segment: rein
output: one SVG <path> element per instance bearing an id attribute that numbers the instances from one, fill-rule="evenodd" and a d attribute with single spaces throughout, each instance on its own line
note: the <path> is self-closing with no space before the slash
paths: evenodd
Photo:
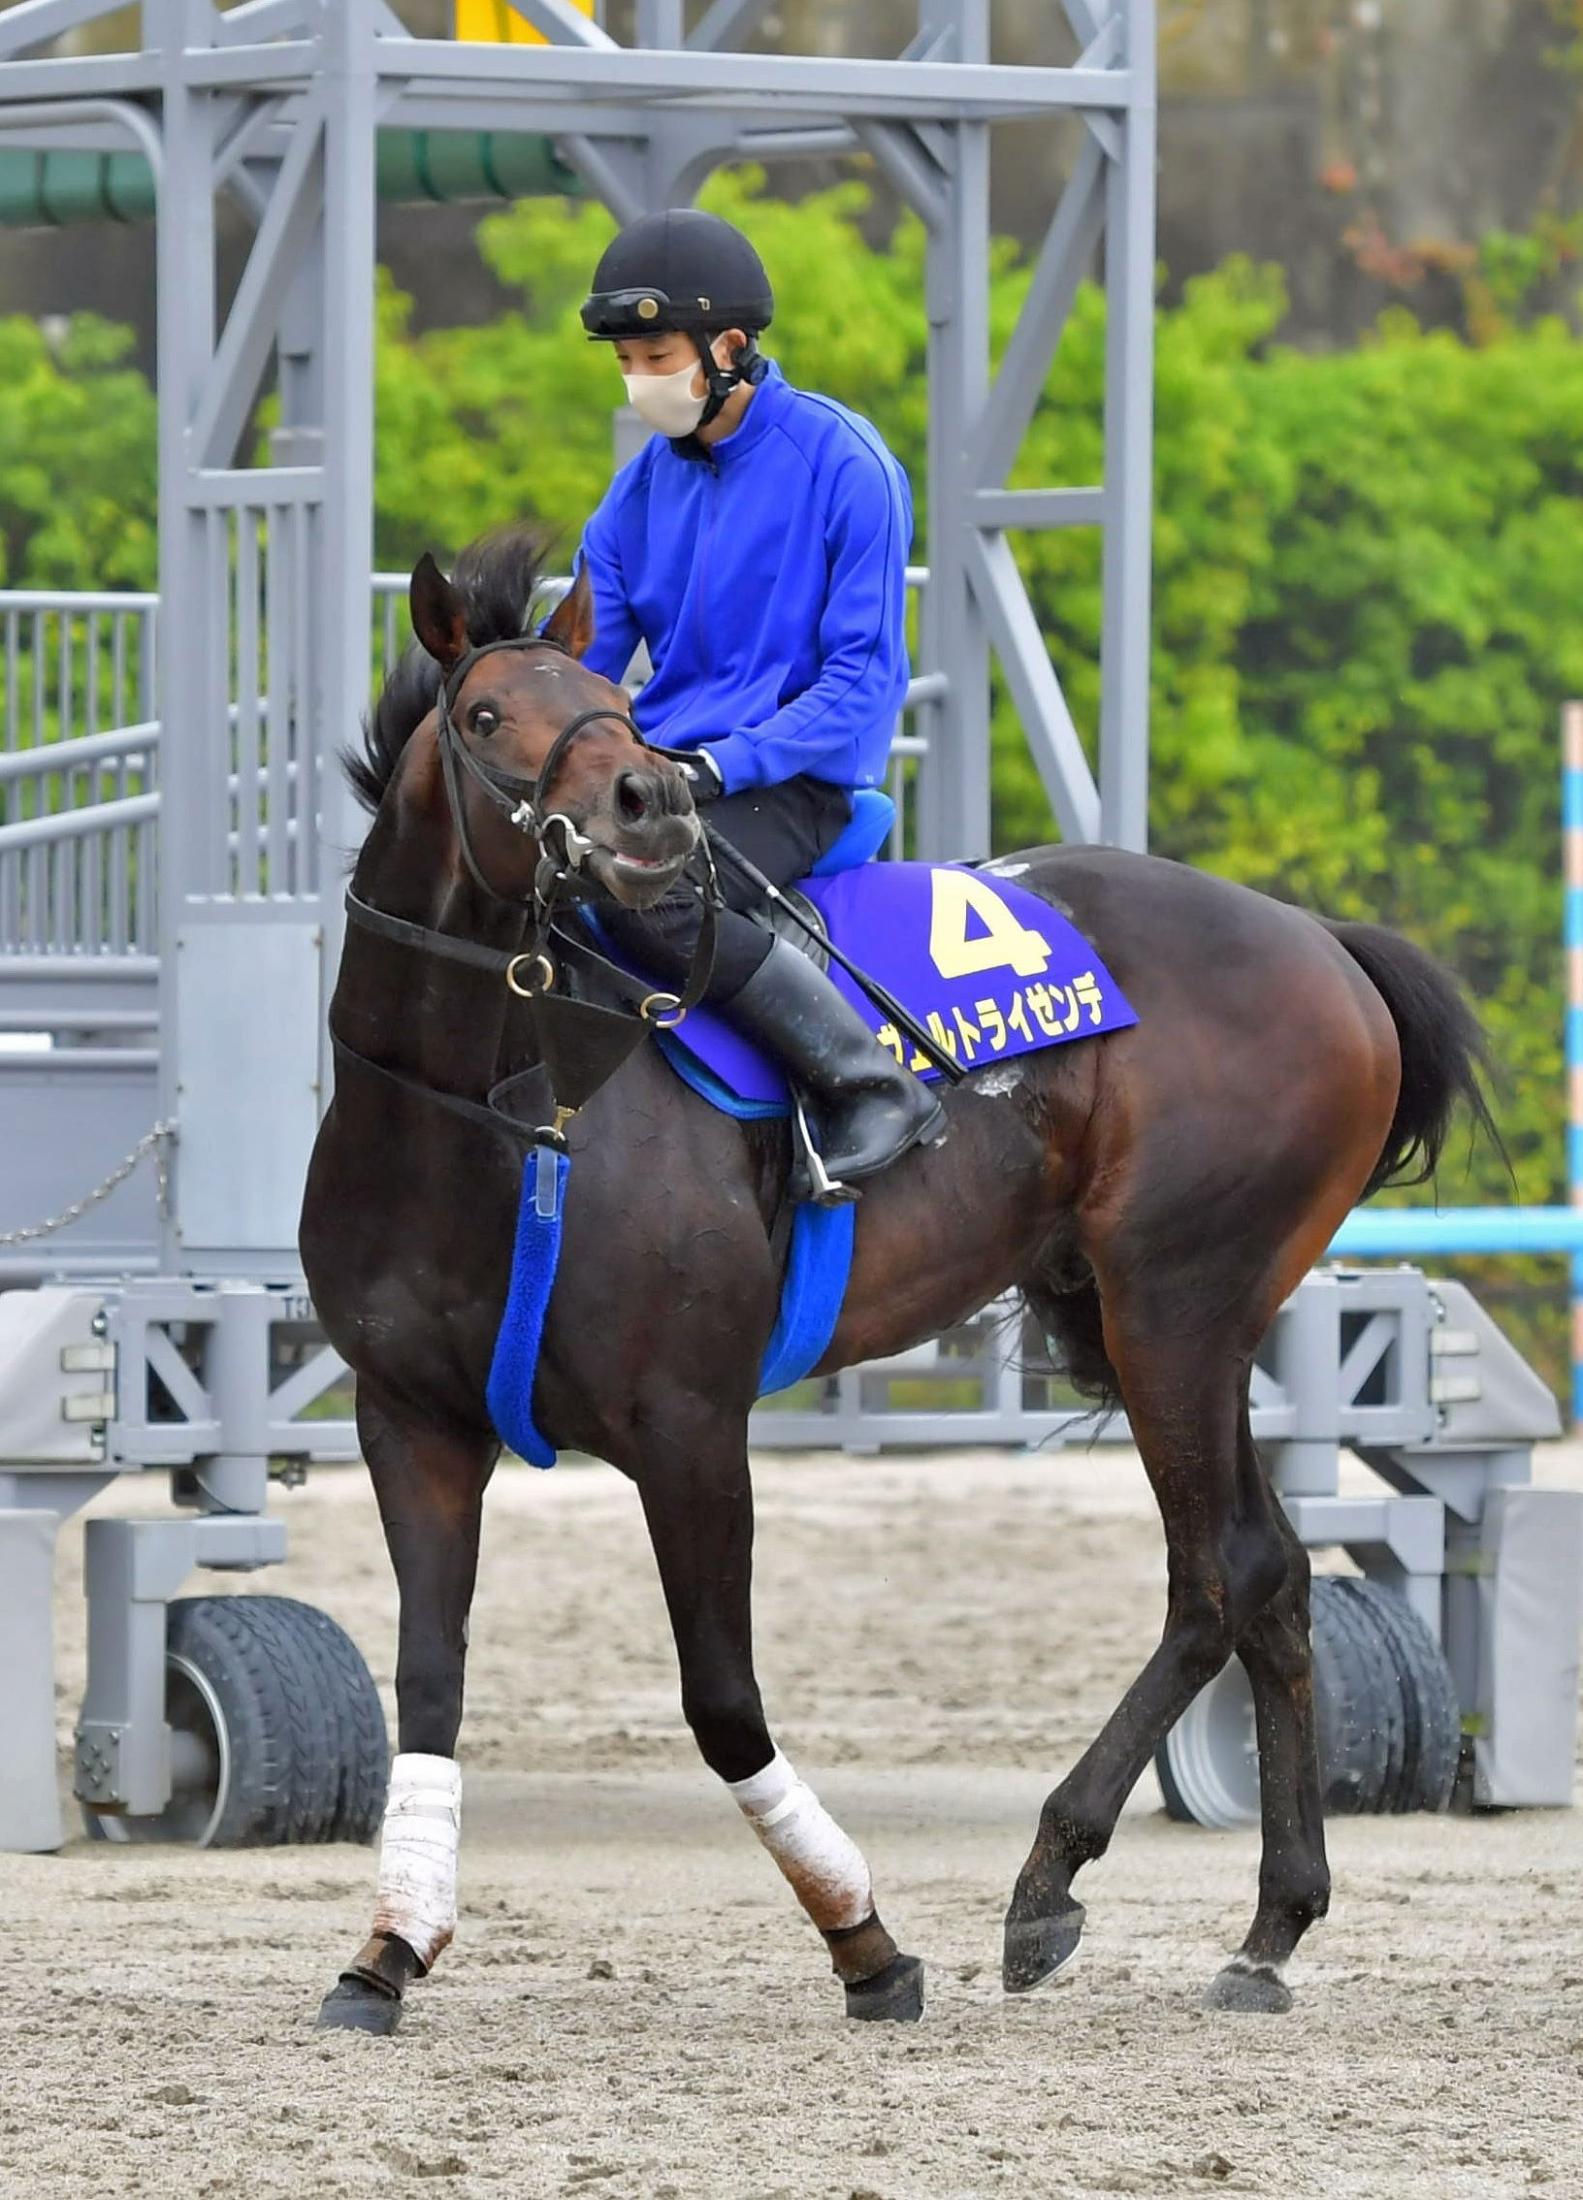
<path id="1" fill-rule="evenodd" d="M 377 937 L 500 977 L 512 995 L 529 1004 L 540 1060 L 492 1085 L 482 1102 L 463 1098 L 364 1056 L 331 1031 L 336 1055 L 467 1118 L 565 1153 L 564 1126 L 609 1079 L 651 1031 L 674 1028 L 703 997 L 714 971 L 720 898 L 708 843 L 699 836 L 706 877 L 699 889 L 704 911 L 697 947 L 681 993 L 647 987 L 587 944 L 555 930 L 559 905 L 587 894 L 578 874 L 595 846 L 563 812 L 546 811 L 547 791 L 577 735 L 596 722 L 617 722 L 645 749 L 651 747 L 628 714 L 603 706 L 581 712 L 557 733 L 535 778 L 508 773 L 475 757 L 462 740 L 451 713 L 462 683 L 479 659 L 499 651 L 564 647 L 549 636 L 528 635 L 481 645 L 466 652 L 443 680 L 436 703 L 437 732 L 446 794 L 464 861 L 475 884 L 489 899 L 524 910 L 525 938 L 512 952 L 489 947 L 380 910 L 348 887 L 344 903 L 350 922 Z M 538 841 L 540 856 L 529 900 L 503 894 L 485 876 L 468 830 L 459 774 L 464 769 L 515 828 Z M 519 1087 L 547 1076 L 552 1120 L 535 1126 L 509 1111 L 507 1103 Z M 563 971 L 581 967 L 619 997 L 611 1007 L 564 990 Z M 559 827 L 559 853 L 549 846 L 550 829 Z"/>

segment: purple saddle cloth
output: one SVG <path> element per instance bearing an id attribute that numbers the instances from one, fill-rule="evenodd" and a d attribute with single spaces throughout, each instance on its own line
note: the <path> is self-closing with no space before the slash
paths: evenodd
<path id="1" fill-rule="evenodd" d="M 1139 1020 L 1089 942 L 1062 914 L 1004 874 L 957 865 L 873 861 L 830 877 L 805 879 L 796 888 L 817 910 L 832 940 L 904 1005 L 957 1062 L 974 1071 L 1041 1049 L 1126 1028 Z M 790 1108 L 787 1081 L 777 1062 L 708 1007 L 698 1007 L 661 1041 L 673 1069 L 725 1111 L 736 1115 L 779 1114 Z M 928 1080 L 942 1074 L 896 1030 L 839 966 L 830 965 L 832 981 L 897 1059 Z"/>

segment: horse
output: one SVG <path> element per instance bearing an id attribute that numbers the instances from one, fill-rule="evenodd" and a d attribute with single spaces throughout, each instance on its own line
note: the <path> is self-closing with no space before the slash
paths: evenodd
<path id="1" fill-rule="evenodd" d="M 1133 1028 L 1040 1052 L 945 1090 L 949 1133 L 864 1186 L 847 1295 L 819 1373 L 903 1351 L 1019 1291 L 1081 1395 L 1121 1402 L 1159 1509 L 1170 1563 L 1162 1634 L 1114 1714 L 1046 1800 L 1004 1919 L 1004 1987 L 1026 1993 L 1071 1961 L 1085 1921 L 1073 1879 L 1108 1847 L 1124 1801 L 1175 1720 L 1234 1654 L 1251 1681 L 1261 1768 L 1262 1853 L 1252 1925 L 1206 1989 L 1209 2007 L 1275 2013 L 1291 2006 L 1288 1960 L 1329 1899 L 1309 1646 L 1309 1561 L 1263 1473 L 1249 1425 L 1249 1376 L 1267 1325 L 1355 1204 L 1382 1186 L 1432 1171 L 1459 1105 L 1488 1129 L 1482 1032 L 1451 976 L 1414 943 L 1375 925 L 1332 921 L 1171 861 L 1094 845 L 1025 850 L 1019 881 L 1068 917 L 1096 948 L 1139 1016 Z M 487 1102 L 537 1065 L 543 867 L 575 842 L 587 884 L 639 909 L 670 888 L 697 853 L 700 827 L 684 771 L 642 740 L 625 691 L 584 667 L 593 607 L 581 579 L 536 636 L 524 630 L 538 577 L 533 543 L 519 530 L 471 546 L 448 581 L 427 557 L 412 575 L 414 636 L 345 764 L 372 817 L 348 900 L 386 921 L 348 926 L 330 1015 L 340 1061 L 306 1185 L 299 1247 L 318 1318 L 356 1376 L 357 1423 L 399 1590 L 398 1742 L 372 1935 L 322 2003 L 320 2022 L 384 2034 L 453 1933 L 461 1777 L 455 1761 L 483 1497 L 501 1448 L 485 1400 L 523 1179 L 525 1141 Z M 850 2016 L 908 2021 L 922 2012 L 923 1970 L 881 1923 L 864 1856 L 778 1749 L 764 1714 L 752 1650 L 749 1413 L 778 1301 L 790 1142 L 783 1122 L 737 1124 L 692 1094 L 646 1043 L 564 1125 L 571 1160 L 560 1267 L 543 1332 L 533 1411 L 550 1441 L 607 1461 L 635 1483 L 664 1591 L 687 1725 L 823 1937 Z"/>

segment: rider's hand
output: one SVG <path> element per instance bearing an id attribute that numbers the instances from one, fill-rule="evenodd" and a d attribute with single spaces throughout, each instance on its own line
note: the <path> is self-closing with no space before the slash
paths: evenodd
<path id="1" fill-rule="evenodd" d="M 689 779 L 694 805 L 712 802 L 724 793 L 723 777 L 707 747 L 701 747 L 688 753 L 681 761 Z"/>

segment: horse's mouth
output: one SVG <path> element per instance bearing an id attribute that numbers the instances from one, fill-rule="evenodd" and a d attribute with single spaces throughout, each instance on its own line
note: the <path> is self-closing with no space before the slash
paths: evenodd
<path id="1" fill-rule="evenodd" d="M 595 878 L 620 904 L 643 910 L 654 905 L 679 882 L 696 844 L 696 833 L 692 833 L 685 847 L 661 855 L 598 846 L 588 858 L 588 868 Z"/>

